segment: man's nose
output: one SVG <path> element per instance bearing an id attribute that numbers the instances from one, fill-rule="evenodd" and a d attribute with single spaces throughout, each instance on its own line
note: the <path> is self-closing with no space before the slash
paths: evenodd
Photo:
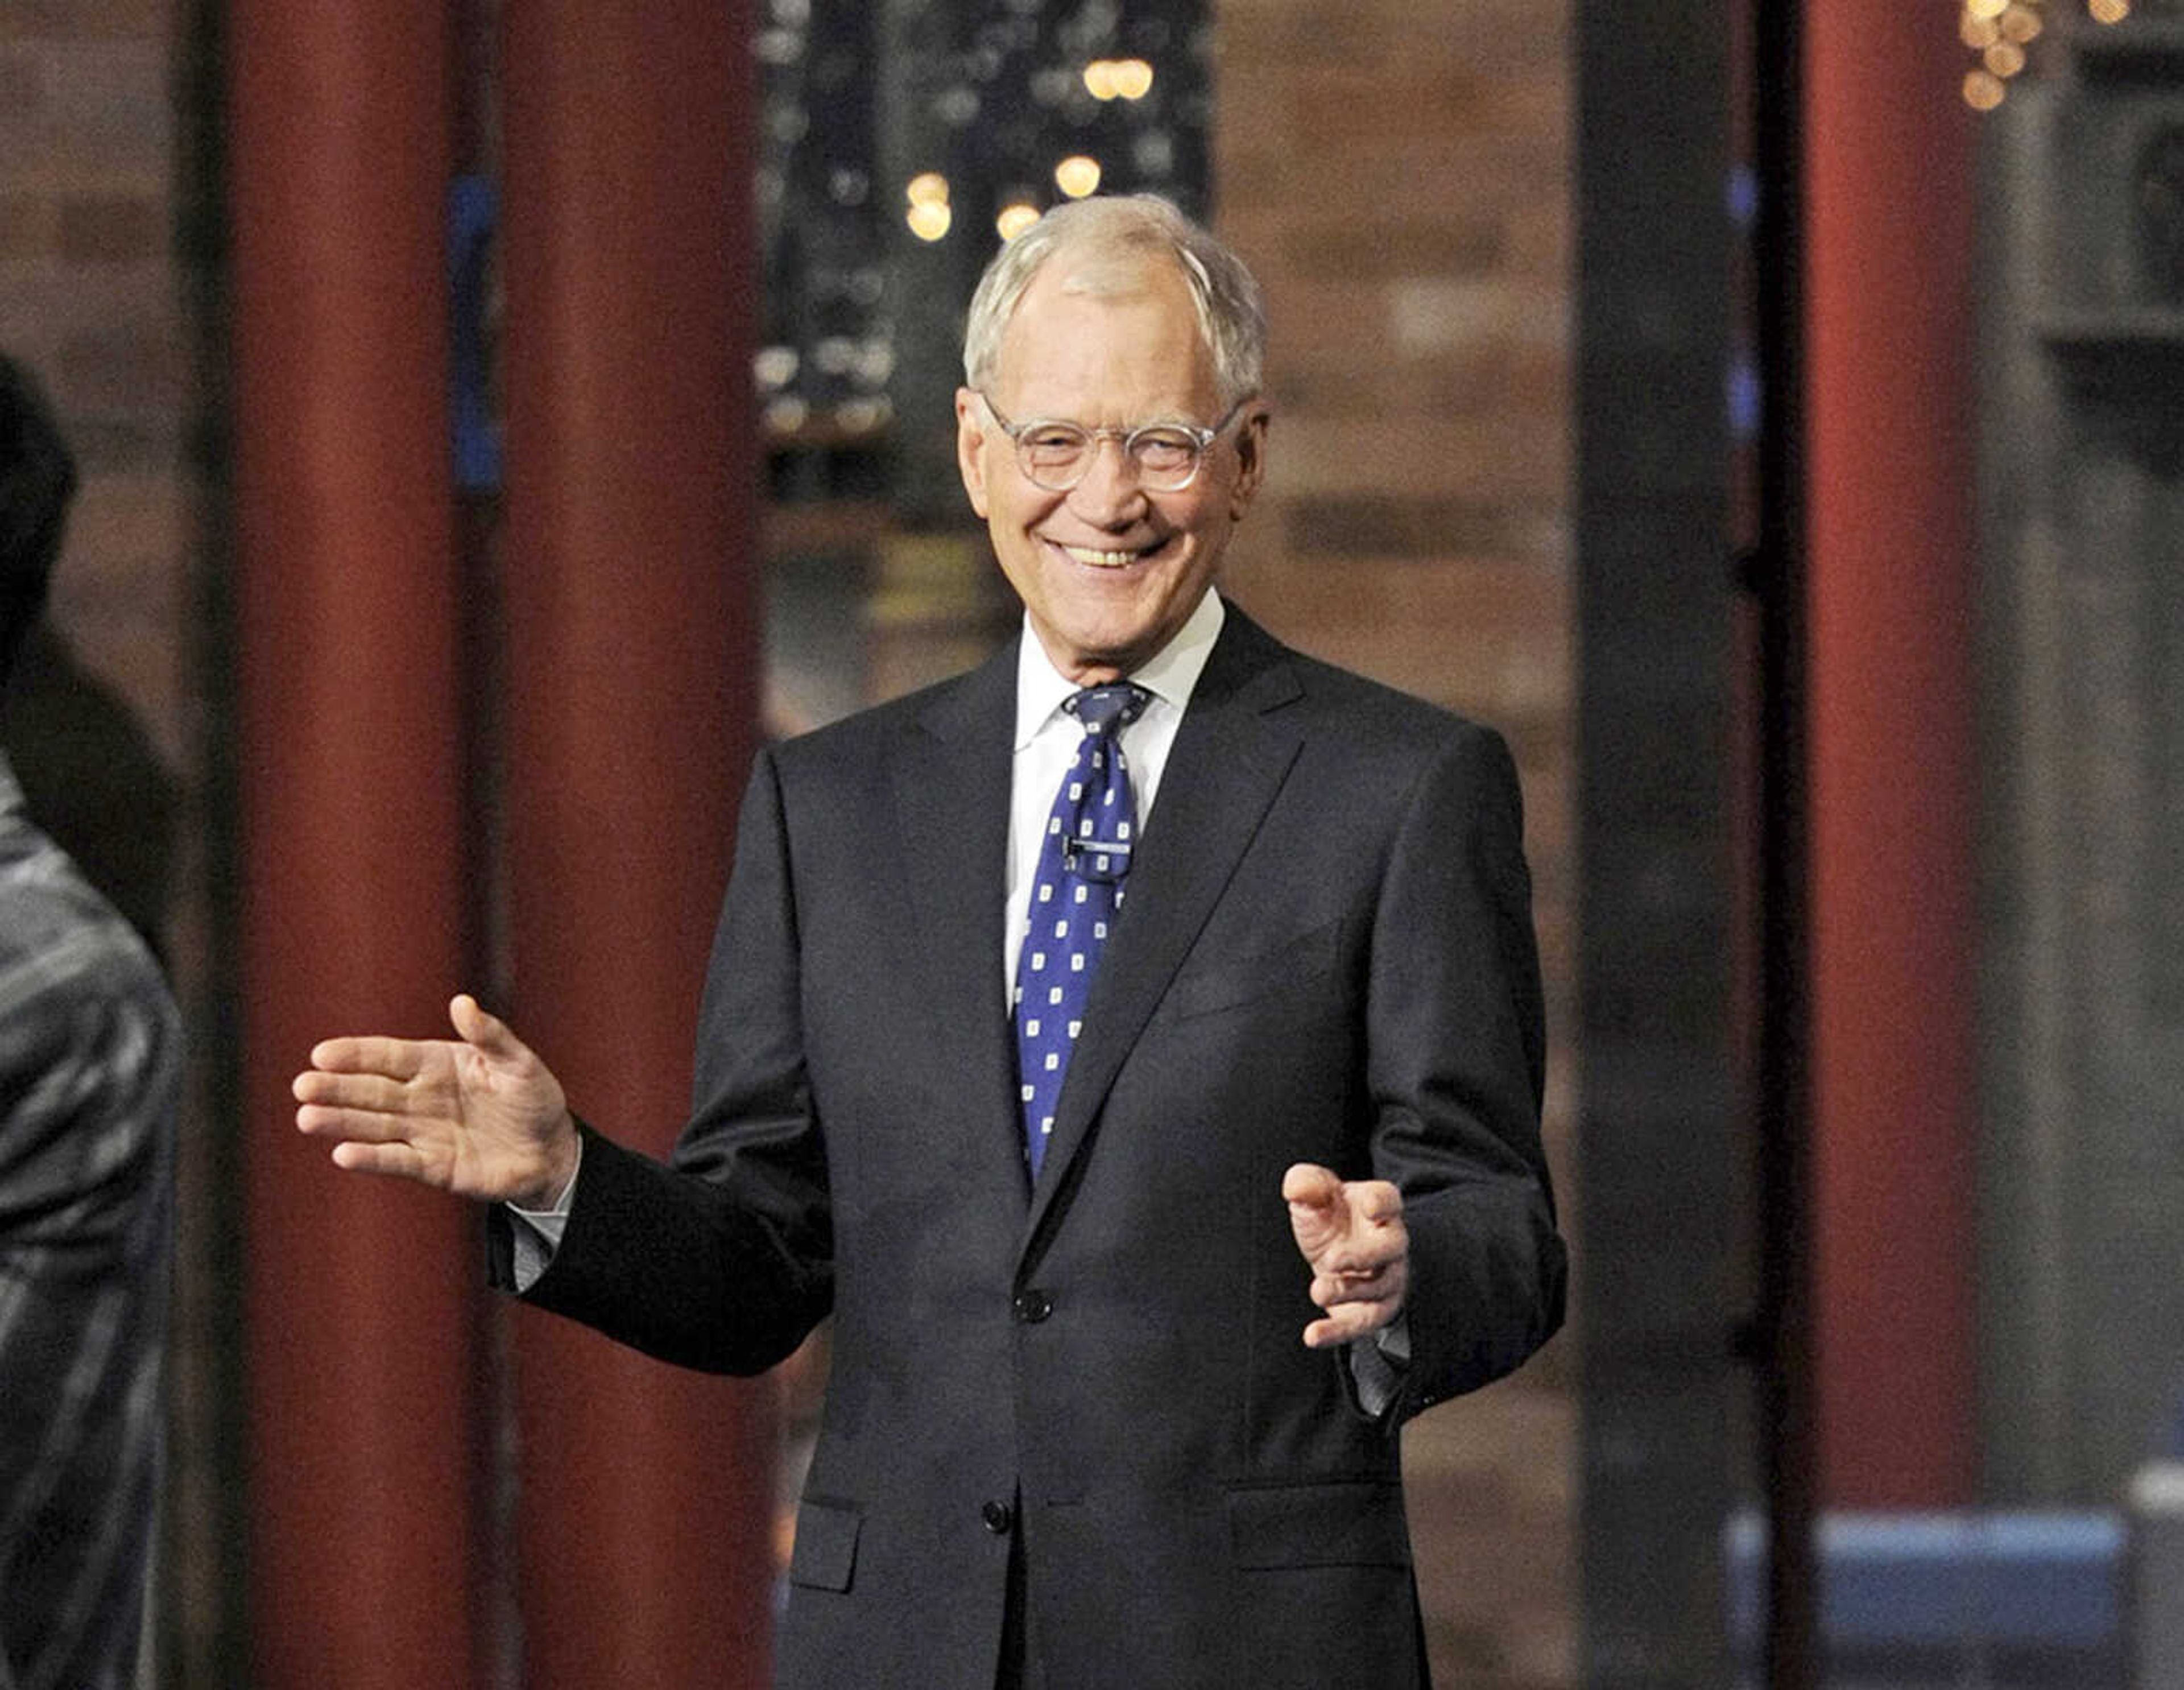
<path id="1" fill-rule="evenodd" d="M 1071 499 L 1079 513 L 1090 520 L 1114 523 L 1134 516 L 1145 493 L 1136 467 L 1126 451 L 1122 439 L 1109 432 L 1095 435 L 1091 443 L 1091 460 L 1083 477 L 1072 491 Z"/>

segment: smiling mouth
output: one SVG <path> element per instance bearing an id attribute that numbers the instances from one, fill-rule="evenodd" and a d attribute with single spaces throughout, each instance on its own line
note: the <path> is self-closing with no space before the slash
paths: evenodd
<path id="1" fill-rule="evenodd" d="M 1165 538 L 1146 547 L 1131 549 L 1112 549 L 1082 547 L 1059 543 L 1054 543 L 1076 562 L 1096 568 L 1109 569 L 1124 568 L 1158 552 L 1168 543 Z"/>

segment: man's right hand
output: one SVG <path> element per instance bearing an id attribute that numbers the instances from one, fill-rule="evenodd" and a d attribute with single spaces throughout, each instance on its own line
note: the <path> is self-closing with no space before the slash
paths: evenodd
<path id="1" fill-rule="evenodd" d="M 335 1038 L 315 1046 L 309 1068 L 292 1083 L 298 1129 L 308 1135 L 334 1141 L 332 1159 L 343 1169 L 410 1179 L 461 1196 L 542 1209 L 552 1207 L 575 1173 L 578 1152 L 577 1129 L 560 1082 L 507 1026 L 465 994 L 452 1000 L 449 1015 L 460 1040 L 414 1040 L 373 1036 Z"/>

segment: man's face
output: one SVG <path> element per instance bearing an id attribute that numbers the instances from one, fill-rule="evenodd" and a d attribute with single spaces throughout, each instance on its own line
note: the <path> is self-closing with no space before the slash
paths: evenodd
<path id="1" fill-rule="evenodd" d="M 1082 685 L 1117 678 L 1163 647 L 1195 609 L 1262 477 L 1267 411 L 1256 399 L 1208 449 L 1194 481 L 1178 492 L 1144 488 L 1115 439 L 1100 439 L 1085 478 L 1067 493 L 1039 488 L 1019 468 L 1011 441 L 972 390 L 957 393 L 958 460 L 972 507 L 987 522 L 1000 566 L 1027 607 L 1030 624 L 1056 668 Z M 1159 421 L 1212 427 L 1221 419 L 1215 376 L 1185 282 L 1171 264 L 1150 263 L 1128 292 L 1066 293 L 1072 258 L 1064 250 L 1042 265 L 1020 301 L 1003 337 L 991 399 L 1012 423 L 1041 419 L 1125 429 Z"/>

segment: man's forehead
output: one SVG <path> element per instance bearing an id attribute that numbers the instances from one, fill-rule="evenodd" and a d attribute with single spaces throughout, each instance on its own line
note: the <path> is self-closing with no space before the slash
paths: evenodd
<path id="1" fill-rule="evenodd" d="M 1166 315 L 1159 327 L 1188 333 L 1204 348 L 1205 337 L 1195 305 L 1179 271 L 1153 255 L 1134 254 L 1076 255 L 1066 252 L 1056 254 L 1036 271 L 1013 309 L 1001 336 L 1001 362 L 1006 365 L 1026 342 L 1026 319 L 1036 319 L 1034 327 L 1040 337 L 1054 332 L 1056 314 L 1076 315 L 1072 309 L 1085 302 L 1124 309 L 1142 309 Z"/>
<path id="2" fill-rule="evenodd" d="M 1050 293 L 1102 298 L 1134 297 L 1184 289 L 1182 268 L 1167 254 L 1142 248 L 1083 245 L 1060 248 L 1039 265 L 1026 290 L 1026 298 L 1043 286 Z"/>

